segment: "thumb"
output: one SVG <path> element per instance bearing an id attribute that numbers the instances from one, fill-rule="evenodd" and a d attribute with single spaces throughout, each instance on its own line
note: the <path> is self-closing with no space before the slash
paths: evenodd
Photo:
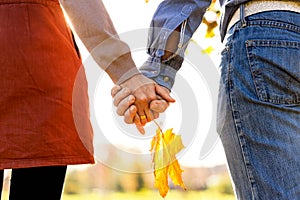
<path id="1" fill-rule="evenodd" d="M 157 95 L 161 96 L 162 98 L 168 102 L 172 102 L 171 103 L 175 102 L 175 99 L 170 96 L 170 91 L 166 88 L 157 84 L 155 84 L 155 87 Z"/>
<path id="2" fill-rule="evenodd" d="M 169 104 L 169 103 L 164 100 L 155 100 L 151 101 L 150 105 L 150 109 L 154 111 L 154 112 L 161 113 L 163 112 L 168 108 Z"/>

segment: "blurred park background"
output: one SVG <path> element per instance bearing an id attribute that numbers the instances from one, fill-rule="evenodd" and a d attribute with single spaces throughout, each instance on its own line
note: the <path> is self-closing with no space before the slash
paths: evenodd
<path id="1" fill-rule="evenodd" d="M 95 165 L 69 166 L 68 169 L 62 200 L 123 200 L 128 199 L 133 200 L 137 199 L 150 200 L 160 200 L 159 192 L 154 187 L 154 177 L 152 172 L 138 173 L 133 173 L 116 170 L 98 160 Z M 170 185 L 171 189 L 165 199 L 180 200 L 178 199 L 199 200 L 233 200 L 234 196 L 227 169 L 224 153 L 220 141 L 210 154 L 204 159 L 194 163 L 197 159 L 193 159 L 193 152 L 188 160 L 179 160 L 183 169 L 183 180 L 187 188 L 186 192 L 174 185 Z M 145 0 L 132 0 L 128 1 L 116 0 L 103 0 L 104 3 L 119 34 L 125 32 L 135 29 L 148 28 L 153 14 L 161 0 L 149 0 L 147 4 Z M 198 54 L 209 54 L 215 64 L 219 63 L 219 53 L 222 48 L 220 41 L 218 26 L 220 15 L 220 9 L 218 3 L 214 2 L 206 14 L 202 23 L 192 38 L 192 42 L 195 42 L 201 46 L 203 50 Z M 148 168 L 151 163 L 147 161 L 143 162 L 132 160 L 128 161 L 117 152 L 113 144 L 107 144 L 102 148 L 103 152 L 108 152 L 109 163 L 114 163 L 122 170 L 122 165 L 126 165 L 126 167 L 138 172 Z M 8 200 L 7 196 L 9 188 L 10 171 L 8 169 L 5 173 L 4 190 L 2 194 L 2 200 Z M 77 38 L 82 55 L 83 61 L 88 55 L 86 49 L 80 44 L 80 40 Z M 105 86 L 110 90 L 112 82 Z M 197 145 L 195 145 L 198 152 Z M 144 52 L 146 58 L 146 52 Z"/>
<path id="2" fill-rule="evenodd" d="M 62 200 L 161 200 L 159 193 L 154 187 L 154 182 L 153 173 L 135 173 L 137 174 L 121 172 L 110 168 L 98 162 L 97 164 L 86 167 L 69 167 L 69 170 L 67 174 Z M 208 167 L 183 167 L 183 180 L 187 188 L 186 192 L 170 183 L 170 190 L 165 199 L 180 200 L 184 199 L 191 200 L 234 200 L 232 189 L 226 167 L 225 165 L 218 165 L 220 166 Z M 2 200 L 8 200 L 10 171 L 6 171 L 7 175 L 4 184 L 4 191 L 2 195 Z M 142 168 L 150 163 L 131 163 L 132 169 Z M 118 162 L 118 158 L 112 155 L 112 159 Z M 120 162 L 120 165 L 125 164 Z"/>

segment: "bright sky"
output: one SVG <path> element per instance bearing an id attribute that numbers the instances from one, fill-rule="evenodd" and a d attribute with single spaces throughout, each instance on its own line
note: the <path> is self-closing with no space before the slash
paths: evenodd
<path id="1" fill-rule="evenodd" d="M 188 148 L 179 158 L 180 163 L 185 166 L 212 166 L 225 163 L 225 157 L 220 140 L 211 153 L 204 159 L 199 160 L 200 149 L 208 131 L 212 115 L 212 105 L 207 84 L 201 75 L 197 71 L 197 66 L 191 67 L 190 64 L 185 62 L 179 73 L 183 80 L 190 86 L 198 106 L 194 109 L 198 114 L 198 123 L 196 128 L 197 132 L 192 136 L 187 133 L 185 129 L 181 129 L 183 118 L 182 110 L 186 105 L 186 100 L 177 98 L 177 102 L 171 105 L 168 109 L 166 113 L 162 114 L 157 121 L 161 124 L 163 129 L 174 128 L 175 133 L 181 135 L 184 143 Z M 128 125 L 122 122 L 122 118 L 115 116 L 109 89 L 113 88 L 113 84 L 107 75 L 98 70 L 98 73 L 102 75 L 97 81 L 97 86 L 90 96 L 94 102 L 91 107 L 95 113 L 96 120 L 95 122 L 100 128 L 107 141 L 123 151 L 130 152 L 133 147 L 144 153 L 149 151 L 151 139 L 156 132 L 153 124 L 146 126 L 146 136 L 140 136 L 133 125 Z M 153 14 L 161 0 L 150 0 L 148 4 L 143 0 L 132 0 L 128 1 L 120 0 L 104 0 L 104 3 L 111 17 L 117 31 L 121 35 L 121 39 L 125 40 L 133 50 L 132 54 L 137 66 L 141 66 L 143 62 L 147 59 L 145 48 L 147 39 L 147 35 L 144 31 L 138 31 L 148 28 Z M 205 31 L 201 25 L 198 32 L 194 37 L 195 41 L 203 40 Z M 131 33 L 141 32 L 146 34 L 132 40 Z M 88 58 L 88 54 L 84 48 L 80 46 L 84 60 Z M 91 72 L 87 71 L 88 81 L 90 81 L 95 74 L 93 70 Z M 215 53 L 212 60 L 215 64 L 218 63 L 219 58 L 217 53 Z M 142 46 L 135 46 L 136 39 L 141 41 Z M 95 133 L 96 144 L 100 143 L 97 134 Z M 210 41 L 209 45 L 220 42 L 218 40 Z M 180 94 L 172 93 L 175 98 Z M 203 42 L 204 48 L 208 43 Z M 85 61 L 86 65 L 90 61 Z M 183 132 L 178 133 L 179 129 Z M 98 150 L 96 148 L 96 155 Z"/>

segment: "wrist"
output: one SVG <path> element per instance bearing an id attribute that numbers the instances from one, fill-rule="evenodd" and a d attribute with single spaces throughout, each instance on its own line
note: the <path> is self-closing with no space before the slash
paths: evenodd
<path id="1" fill-rule="evenodd" d="M 130 69 L 130 70 L 122 75 L 116 83 L 117 85 L 121 85 L 127 81 L 128 81 L 133 78 L 137 76 L 143 75 L 136 69 Z"/>
<path id="2" fill-rule="evenodd" d="M 116 84 L 119 84 L 127 80 L 135 75 L 140 74 L 139 70 L 137 69 L 135 64 L 132 58 L 130 53 L 126 53 L 115 60 L 105 69 L 106 73 L 110 76 L 111 80 Z"/>

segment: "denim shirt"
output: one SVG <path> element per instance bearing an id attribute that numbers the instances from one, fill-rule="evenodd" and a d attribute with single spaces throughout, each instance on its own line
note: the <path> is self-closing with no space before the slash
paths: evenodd
<path id="1" fill-rule="evenodd" d="M 176 73 L 180 68 L 182 64 L 184 56 L 184 52 L 193 34 L 199 26 L 207 9 L 211 5 L 211 0 L 164 0 L 158 7 L 152 19 L 149 34 L 147 52 L 149 55 L 148 59 L 140 68 L 141 73 L 157 82 L 159 84 L 166 87 L 171 90 L 174 83 Z M 228 24 L 234 12 L 238 8 L 240 4 L 247 2 L 251 0 L 219 0 L 223 12 L 220 25 L 221 39 L 223 41 Z M 181 24 L 181 32 L 180 39 L 177 51 L 168 59 L 162 62 L 160 58 L 164 55 L 164 51 L 169 35 Z"/>

